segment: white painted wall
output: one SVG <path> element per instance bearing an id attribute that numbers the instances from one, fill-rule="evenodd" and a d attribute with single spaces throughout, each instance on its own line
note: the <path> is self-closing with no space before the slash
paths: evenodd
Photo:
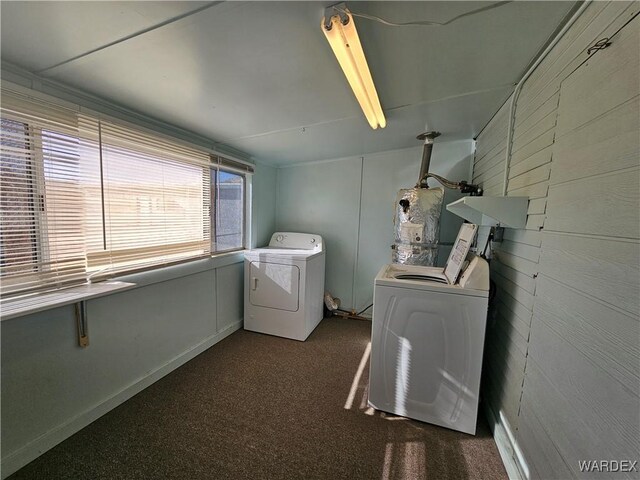
<path id="1" fill-rule="evenodd" d="M 252 178 L 252 187 L 251 236 L 250 247 L 254 248 L 267 245 L 273 232 L 275 231 L 276 221 L 276 211 L 275 207 L 276 201 L 277 169 L 263 164 L 255 164 L 255 173 Z"/>
<path id="2" fill-rule="evenodd" d="M 372 303 L 373 280 L 381 266 L 390 262 L 393 239 L 393 221 L 395 197 L 399 189 L 413 187 L 417 180 L 422 154 L 422 146 L 413 148 L 298 165 L 278 169 L 276 220 L 276 229 L 284 231 L 307 231 L 322 235 L 326 241 L 327 259 L 325 288 L 340 299 L 344 308 L 363 309 Z M 469 180 L 472 157 L 473 141 L 435 143 L 430 170 L 452 180 Z M 441 242 L 452 243 L 463 220 L 443 209 L 441 220 Z M 455 200 L 461 195 L 456 191 L 446 191 L 445 204 Z M 450 247 L 444 246 L 440 249 L 440 264 L 446 260 Z"/>
<path id="3" fill-rule="evenodd" d="M 361 164 L 361 159 L 356 157 L 349 158 L 279 169 L 276 210 L 276 228 L 280 231 L 306 232 L 320 234 L 324 239 L 327 252 L 326 261 L 325 288 L 342 299 L 343 305 L 350 306 L 352 299 L 353 276 L 357 245 Z"/>
<path id="4" fill-rule="evenodd" d="M 1 322 L 2 426 L 2 477 L 7 476 L 36 457 L 240 327 L 243 316 L 243 274 L 241 254 L 233 254 L 224 259 L 204 260 L 130 276 L 122 278 L 140 285 L 132 290 L 88 301 L 88 327 L 90 346 L 81 349 L 77 343 L 73 306 L 62 307 Z"/>

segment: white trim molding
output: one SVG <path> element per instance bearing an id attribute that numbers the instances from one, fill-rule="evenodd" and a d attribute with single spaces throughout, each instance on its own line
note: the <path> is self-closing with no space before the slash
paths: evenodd
<path id="1" fill-rule="evenodd" d="M 484 405 L 485 414 L 492 432 L 500 455 L 510 480 L 529 480 L 530 477 L 528 468 L 522 452 L 518 446 L 513 432 L 506 418 L 500 413 L 497 417 L 489 404 L 485 400 Z"/>

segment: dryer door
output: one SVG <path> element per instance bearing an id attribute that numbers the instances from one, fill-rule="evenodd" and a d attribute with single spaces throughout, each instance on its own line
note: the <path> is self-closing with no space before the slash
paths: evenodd
<path id="1" fill-rule="evenodd" d="M 249 300 L 252 305 L 295 312 L 299 310 L 299 292 L 300 270 L 298 266 L 294 265 L 281 264 L 268 262 L 256 262 L 252 261 L 250 264 L 249 291 Z"/>

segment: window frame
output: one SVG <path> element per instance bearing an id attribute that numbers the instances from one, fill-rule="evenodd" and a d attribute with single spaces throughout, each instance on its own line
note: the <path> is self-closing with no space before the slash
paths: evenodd
<path id="1" fill-rule="evenodd" d="M 224 167 L 217 165 L 210 166 L 211 198 L 211 246 L 211 256 L 245 250 L 247 247 L 247 213 L 248 181 L 246 172 L 238 171 L 232 168 Z M 236 175 L 242 178 L 242 218 L 240 223 L 241 227 L 241 246 L 221 250 L 217 248 L 217 235 L 218 191 L 218 179 L 220 171 Z"/>
<path id="2" fill-rule="evenodd" d="M 36 250 L 35 256 L 39 265 L 45 264 L 51 261 L 47 215 L 47 198 L 45 168 L 45 159 L 43 141 L 43 129 L 26 123 L 26 128 L 28 132 L 29 141 L 34 143 L 30 154 L 34 174 L 31 186 L 32 191 L 31 193 L 34 203 L 35 238 L 34 242 Z M 33 272 L 36 275 L 40 272 Z"/>

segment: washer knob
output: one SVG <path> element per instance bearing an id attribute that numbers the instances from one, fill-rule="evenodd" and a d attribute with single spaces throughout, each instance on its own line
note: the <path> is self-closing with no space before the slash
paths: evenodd
<path id="1" fill-rule="evenodd" d="M 276 241 L 278 242 L 282 242 L 284 240 L 284 236 L 283 235 L 279 235 L 276 237 Z"/>
<path id="2" fill-rule="evenodd" d="M 316 241 L 316 239 L 315 238 L 311 238 L 310 243 L 314 244 Z"/>

